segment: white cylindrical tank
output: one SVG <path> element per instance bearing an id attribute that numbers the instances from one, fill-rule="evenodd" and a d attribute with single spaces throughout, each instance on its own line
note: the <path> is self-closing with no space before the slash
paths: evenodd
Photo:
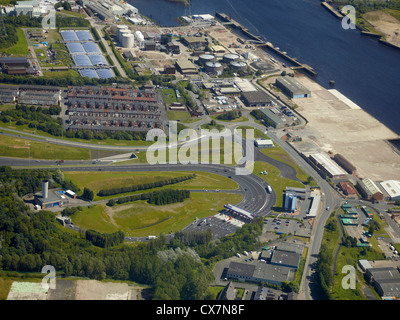
<path id="1" fill-rule="evenodd" d="M 117 28 L 116 34 L 118 41 L 121 41 L 121 33 L 128 31 L 129 31 L 129 30 L 128 26 L 124 25 L 118 25 Z"/>
<path id="2" fill-rule="evenodd" d="M 122 47 L 127 48 L 132 48 L 134 45 L 134 35 L 130 33 L 126 33 L 122 34 L 122 43 L 121 41 Z"/>
<path id="3" fill-rule="evenodd" d="M 126 31 L 121 33 L 119 42 L 121 46 L 123 46 L 122 41 L 123 43 L 123 38 L 129 35 L 131 35 L 131 32 L 130 31 Z"/>

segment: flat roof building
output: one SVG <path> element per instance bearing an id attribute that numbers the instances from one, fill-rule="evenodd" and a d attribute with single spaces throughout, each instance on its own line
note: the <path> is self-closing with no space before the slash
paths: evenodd
<path id="1" fill-rule="evenodd" d="M 69 202 L 67 198 L 61 193 L 56 190 L 50 190 L 48 189 L 49 185 L 49 181 L 47 180 L 43 180 L 42 183 L 42 191 L 35 194 L 34 199 L 35 197 L 35 203 L 41 207 L 41 209 L 49 209 L 55 207 L 61 207 Z"/>
<path id="2" fill-rule="evenodd" d="M 356 186 L 363 198 L 370 200 L 374 200 L 381 201 L 383 200 L 383 194 L 376 184 L 371 180 L 372 179 L 367 178 L 362 179 L 364 180 L 358 181 Z"/>
<path id="3" fill-rule="evenodd" d="M 288 76 L 284 76 L 276 79 L 275 86 L 276 86 L 282 90 L 285 94 L 292 98 L 299 98 L 310 97 L 311 95 L 311 91 L 309 90 L 299 82 L 296 80 Z"/>
<path id="4" fill-rule="evenodd" d="M 336 179 L 345 177 L 347 173 L 328 157 L 324 154 L 320 153 L 312 153 L 308 155 L 308 158 L 313 162 L 316 167 L 326 175 L 331 178 Z"/>
<path id="5" fill-rule="evenodd" d="M 272 148 L 274 147 L 274 144 L 272 140 L 268 139 L 258 139 L 254 140 L 254 142 L 255 146 L 259 147 Z"/>
<path id="6" fill-rule="evenodd" d="M 287 251 L 275 250 L 272 255 L 270 262 L 270 264 L 275 265 L 283 266 L 291 268 L 297 269 L 300 261 L 301 256 L 299 253 L 291 252 Z"/>
<path id="7" fill-rule="evenodd" d="M 197 74 L 198 72 L 196 65 L 191 62 L 192 61 L 186 60 L 178 60 L 175 65 L 180 73 L 185 74 Z"/>
<path id="8" fill-rule="evenodd" d="M 235 262 L 231 262 L 228 268 L 227 277 L 241 281 L 255 282 L 258 283 L 263 282 L 267 282 L 272 284 L 281 285 L 285 281 L 292 281 L 295 273 L 295 269 L 283 266 L 261 263 L 251 264 Z"/>
<path id="9" fill-rule="evenodd" d="M 398 270 L 392 267 L 382 267 L 378 268 L 370 268 L 366 269 L 366 275 L 372 285 L 373 284 L 376 290 L 381 297 L 400 297 L 400 274 Z"/>
<path id="10" fill-rule="evenodd" d="M 356 167 L 342 155 L 340 154 L 335 154 L 333 159 L 343 168 L 350 174 L 356 176 L 357 172 L 356 171 Z"/>
<path id="11" fill-rule="evenodd" d="M 247 107 L 262 107 L 271 106 L 272 102 L 268 95 L 261 91 L 251 91 L 247 92 L 242 92 L 241 96 L 244 103 Z"/>
<path id="12" fill-rule="evenodd" d="M 379 183 L 389 196 L 390 200 L 395 201 L 396 201 L 400 200 L 400 181 L 394 180 L 387 180 Z"/>

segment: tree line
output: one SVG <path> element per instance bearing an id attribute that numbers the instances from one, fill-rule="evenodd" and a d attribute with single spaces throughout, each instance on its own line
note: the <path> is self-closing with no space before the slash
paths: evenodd
<path id="1" fill-rule="evenodd" d="M 110 199 L 107 204 L 110 206 L 114 206 L 116 204 L 120 204 L 142 200 L 147 200 L 148 203 L 158 205 L 165 205 L 173 203 L 182 202 L 186 199 L 190 198 L 190 191 L 186 190 L 165 189 L 165 190 L 154 191 L 149 193 L 144 193 L 116 199 Z"/>
<path id="2" fill-rule="evenodd" d="M 175 184 L 180 182 L 185 181 L 192 179 L 197 175 L 193 174 L 190 174 L 192 175 L 187 175 L 159 181 L 143 184 L 139 184 L 125 187 L 105 189 L 100 190 L 97 194 L 97 195 L 102 197 L 105 196 L 115 195 L 124 193 L 133 192 L 161 187 L 167 185 Z"/>
<path id="3" fill-rule="evenodd" d="M 124 242 L 124 234 L 122 231 L 118 231 L 110 234 L 106 233 L 101 233 L 97 231 L 89 229 L 90 230 L 86 230 L 85 234 L 86 240 L 90 241 L 93 245 L 103 248 L 107 248 L 121 244 Z"/>
<path id="4" fill-rule="evenodd" d="M 252 110 L 250 114 L 255 117 L 255 118 L 259 120 L 263 120 L 264 124 L 264 125 L 273 127 L 274 126 L 274 122 L 270 119 L 262 112 L 259 110 Z"/>

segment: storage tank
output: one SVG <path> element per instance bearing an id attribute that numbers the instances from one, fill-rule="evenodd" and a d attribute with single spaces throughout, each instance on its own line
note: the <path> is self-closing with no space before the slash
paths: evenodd
<path id="1" fill-rule="evenodd" d="M 117 27 L 116 36 L 119 42 L 120 40 L 121 42 L 121 33 L 124 32 L 129 31 L 129 30 L 128 26 L 124 25 L 118 25 Z"/>
<path id="2" fill-rule="evenodd" d="M 246 71 L 247 69 L 247 64 L 245 62 L 241 61 L 234 61 L 230 64 L 235 70 L 240 71 Z"/>
<path id="3" fill-rule="evenodd" d="M 205 65 L 207 62 L 211 62 L 215 60 L 215 56 L 210 54 L 203 54 L 199 56 L 199 63 L 203 65 Z"/>
<path id="4" fill-rule="evenodd" d="M 228 53 L 223 56 L 223 63 L 229 64 L 233 62 L 234 61 L 240 60 L 239 59 L 239 55 L 231 53 Z"/>
<path id="5" fill-rule="evenodd" d="M 220 74 L 222 72 L 223 68 L 221 63 L 217 62 L 210 61 L 205 64 L 205 68 L 206 72 L 212 73 L 215 74 Z"/>
<path id="6" fill-rule="evenodd" d="M 130 33 L 123 33 L 122 36 L 122 42 L 121 40 L 122 47 L 127 48 L 133 48 L 134 44 L 134 35 Z"/>
<path id="7" fill-rule="evenodd" d="M 120 40 L 119 42 L 121 47 L 125 46 L 123 45 L 123 41 L 124 37 L 129 36 L 127 35 L 131 35 L 131 32 L 129 31 L 125 31 L 121 33 Z"/>

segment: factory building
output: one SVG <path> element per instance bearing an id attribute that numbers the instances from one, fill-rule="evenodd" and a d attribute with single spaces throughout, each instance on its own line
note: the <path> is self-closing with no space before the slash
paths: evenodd
<path id="1" fill-rule="evenodd" d="M 253 264 L 234 262 L 234 261 L 229 264 L 226 276 L 229 278 L 238 280 L 239 281 L 244 281 L 260 283 L 261 282 L 267 282 L 271 284 L 280 285 L 286 281 L 292 281 L 294 277 L 295 269 L 284 266 L 273 265 L 264 263 L 259 263 Z"/>
<path id="2" fill-rule="evenodd" d="M 343 155 L 339 154 L 335 154 L 333 159 L 343 168 L 350 174 L 356 176 L 357 174 L 356 167 L 346 159 Z"/>
<path id="3" fill-rule="evenodd" d="M 37 71 L 34 70 L 31 66 L 27 58 L 23 57 L 2 57 L 4 58 L 0 58 L 0 66 L 3 73 L 11 74 L 14 75 L 18 75 L 35 74 Z"/>
<path id="4" fill-rule="evenodd" d="M 181 40 L 184 45 L 190 49 L 193 49 L 198 50 L 203 49 L 208 45 L 208 41 L 206 40 L 202 37 L 191 37 L 187 36 L 189 37 L 183 37 L 182 40 Z"/>
<path id="5" fill-rule="evenodd" d="M 18 104 L 23 104 L 29 105 L 50 106 L 58 106 L 61 98 L 61 91 L 59 87 L 53 86 L 45 86 L 25 85 L 21 85 L 19 88 Z"/>
<path id="6" fill-rule="evenodd" d="M 285 94 L 291 98 L 301 98 L 310 97 L 311 95 L 311 91 L 309 90 L 296 80 L 288 76 L 284 76 L 276 79 L 275 86 L 281 89 Z"/>
<path id="7" fill-rule="evenodd" d="M 196 65 L 194 65 L 191 61 L 187 60 L 177 60 L 175 64 L 178 71 L 183 74 L 197 74 L 198 72 Z"/>
<path id="8" fill-rule="evenodd" d="M 280 129 L 290 124 L 285 121 L 285 120 L 286 119 L 273 112 L 273 109 L 262 109 L 260 110 L 270 121 L 269 125 L 275 128 Z"/>
<path id="9" fill-rule="evenodd" d="M 365 273 L 369 283 L 373 285 L 375 289 L 378 293 L 383 299 L 392 299 L 393 297 L 400 298 L 400 274 L 397 268 L 391 267 L 380 267 L 376 268 L 367 268 Z"/>
<path id="10" fill-rule="evenodd" d="M 138 9 L 128 3 L 124 1 L 112 0 L 104 0 L 100 1 L 94 0 L 84 0 L 83 5 L 90 9 L 94 13 L 96 13 L 99 18 L 106 21 L 112 21 L 115 16 L 119 16 L 126 15 L 132 17 L 138 14 Z"/>
<path id="11" fill-rule="evenodd" d="M 384 190 L 388 195 L 389 200 L 394 201 L 399 201 L 400 199 L 400 181 L 394 180 L 388 180 L 386 181 L 380 182 L 380 184 Z"/>
<path id="12" fill-rule="evenodd" d="M 376 184 L 370 179 L 369 178 L 365 178 L 364 180 L 358 181 L 356 187 L 364 199 L 371 200 L 382 201 L 383 199 L 383 194 Z"/>
<path id="13" fill-rule="evenodd" d="M 40 4 L 38 1 L 34 0 L 32 1 L 18 1 L 14 7 L 16 16 L 25 15 L 26 15 L 32 18 L 35 17 L 40 17 L 42 13 L 41 11 Z"/>
<path id="14" fill-rule="evenodd" d="M 67 198 L 61 193 L 56 190 L 49 190 L 49 181 L 47 180 L 43 180 L 42 183 L 42 191 L 38 193 L 36 193 L 34 197 L 35 199 L 35 204 L 39 206 L 42 209 L 47 209 L 55 207 L 61 207 L 69 202 Z"/>
<path id="15" fill-rule="evenodd" d="M 5 104 L 14 103 L 16 100 L 18 93 L 18 88 L 14 86 L 12 86 L 0 85 L 0 102 L 1 104 Z"/>
<path id="16" fill-rule="evenodd" d="M 70 130 L 84 129 L 88 130 L 105 131 L 103 130 L 118 131 L 124 130 L 131 131 L 147 131 L 154 128 L 162 128 L 161 112 L 154 87 L 148 88 L 143 87 L 135 90 L 129 87 L 107 87 L 97 86 L 77 87 L 69 86 L 67 96 L 67 111 L 69 118 L 67 122 Z"/>
<path id="17" fill-rule="evenodd" d="M 334 162 L 328 157 L 324 154 L 320 153 L 313 153 L 308 155 L 308 157 L 311 161 L 320 171 L 323 175 L 333 179 L 338 179 L 346 177 L 346 172 L 342 169 Z"/>
<path id="18" fill-rule="evenodd" d="M 270 98 L 264 92 L 260 91 L 253 91 L 251 92 L 242 92 L 241 96 L 242 100 L 247 107 L 263 107 L 272 106 L 272 102 Z"/>

